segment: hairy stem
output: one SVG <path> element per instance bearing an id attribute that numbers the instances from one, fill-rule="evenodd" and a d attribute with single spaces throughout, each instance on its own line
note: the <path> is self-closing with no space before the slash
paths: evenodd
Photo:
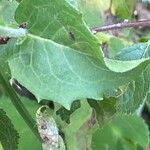
<path id="1" fill-rule="evenodd" d="M 15 92 L 14 90 L 6 79 L 7 79 L 7 75 L 6 75 L 4 70 L 2 68 L 0 71 L 0 78 L 3 86 L 5 90 L 9 96 L 12 102 L 15 107 L 26 123 L 38 139 L 41 140 L 41 138 L 40 137 L 37 129 L 35 120 L 34 120 L 26 109 L 18 96 Z"/>
<path id="2" fill-rule="evenodd" d="M 129 28 L 134 27 L 132 28 L 139 27 L 150 27 L 150 19 L 146 19 L 142 20 L 133 22 L 125 21 L 120 23 L 109 25 L 104 26 L 100 27 L 95 27 L 90 30 L 94 33 L 107 31 L 112 30 L 122 29 L 125 28 Z"/>
<path id="3" fill-rule="evenodd" d="M 26 29 L 22 28 L 14 29 L 9 27 L 5 27 L 0 25 L 0 36 L 3 37 L 16 37 L 14 38 L 25 36 L 27 32 Z"/>

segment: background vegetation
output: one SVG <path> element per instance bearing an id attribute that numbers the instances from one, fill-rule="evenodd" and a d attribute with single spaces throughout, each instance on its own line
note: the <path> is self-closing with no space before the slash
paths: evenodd
<path id="1" fill-rule="evenodd" d="M 135 0 L 44 0 L 0 0 L 0 143 L 0 149 L 8 150 L 12 150 L 16 149 L 21 150 L 31 149 L 36 150 L 46 149 L 91 150 L 144 150 L 149 149 L 150 105 L 150 41 L 150 0 L 145 0 L 141 1 Z"/>

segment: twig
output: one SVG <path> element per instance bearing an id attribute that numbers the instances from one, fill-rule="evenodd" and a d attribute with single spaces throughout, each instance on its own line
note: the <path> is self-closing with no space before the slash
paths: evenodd
<path id="1" fill-rule="evenodd" d="M 125 20 L 125 21 L 120 23 L 109 25 L 104 26 L 100 27 L 95 27 L 90 30 L 94 33 L 107 31 L 112 30 L 122 29 L 125 28 L 129 28 L 134 27 L 132 28 L 139 27 L 150 27 L 150 19 L 146 19 L 142 20 L 134 22 L 130 22 Z"/>

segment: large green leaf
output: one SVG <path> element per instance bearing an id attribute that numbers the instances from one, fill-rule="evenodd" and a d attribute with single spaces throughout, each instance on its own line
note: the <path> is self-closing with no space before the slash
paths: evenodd
<path id="1" fill-rule="evenodd" d="M 82 14 L 71 6 L 69 3 L 64 0 L 59 0 L 59 2 L 56 0 L 51 1 L 43 0 L 32 1 L 28 0 L 22 0 L 22 1 L 17 9 L 15 19 L 16 17 L 16 21 L 20 24 L 24 22 L 28 22 L 28 31 L 33 34 L 46 39 L 50 39 L 60 44 L 68 46 L 76 50 L 85 54 L 88 54 L 95 57 L 101 57 L 102 53 L 100 49 L 98 40 L 96 40 L 96 39 L 85 25 L 82 18 Z"/>
<path id="2" fill-rule="evenodd" d="M 50 99 L 54 101 L 58 102 L 63 105 L 67 108 L 69 108 L 72 102 L 77 99 L 87 98 L 102 99 L 104 94 L 111 90 L 115 90 L 118 86 L 130 81 L 130 80 L 135 78 L 136 74 L 138 74 L 145 68 L 149 61 L 140 60 L 136 62 L 128 62 L 128 66 L 127 70 L 133 69 L 132 71 L 123 74 L 119 73 L 115 73 L 106 68 L 99 60 L 94 57 L 81 53 L 71 48 L 60 45 L 49 40 L 37 37 L 38 36 L 29 35 L 24 42 L 20 45 L 16 44 L 14 48 L 16 52 L 9 61 L 9 65 L 11 69 L 12 77 L 15 78 L 35 95 L 39 101 L 43 99 Z M 124 67 L 126 62 L 119 62 L 118 68 L 123 71 L 126 71 Z M 111 66 L 110 62 L 108 66 Z M 140 66 L 134 69 L 138 65 Z M 141 64 L 139 63 L 144 62 Z M 113 62 L 113 60 L 110 61 Z"/>
<path id="3" fill-rule="evenodd" d="M 138 145 L 144 148 L 147 147 L 148 147 L 149 141 L 149 133 L 148 128 L 142 119 L 142 118 L 139 117 L 135 115 L 120 115 L 122 116 L 117 116 L 112 119 L 112 121 L 107 124 L 102 128 L 99 129 L 93 134 L 92 145 L 93 150 L 101 149 L 104 150 L 136 150 L 136 149 Z"/>
<path id="4" fill-rule="evenodd" d="M 99 100 L 102 100 L 104 95 L 111 91 L 111 94 L 119 86 L 132 80 L 145 69 L 145 68 L 149 63 L 149 58 L 125 62 L 113 60 L 105 59 L 106 67 L 103 61 L 103 57 L 99 47 L 98 40 L 89 31 L 82 20 L 81 16 L 78 11 L 71 6 L 65 0 L 60 0 L 59 3 L 55 0 L 51 2 L 44 0 L 33 1 L 23 0 L 18 7 L 16 14 L 16 19 L 18 23 L 27 22 L 28 24 L 28 35 L 17 43 L 14 42 L 13 47 L 9 45 L 12 41 L 12 39 L 8 45 L 8 49 L 4 46 L 0 46 L 1 52 L 11 56 L 9 60 L 9 64 L 13 78 L 15 78 L 36 96 L 39 101 L 43 99 L 52 100 L 61 104 L 67 108 L 70 108 L 72 102 L 77 99 L 91 98 Z M 111 72 L 111 70 L 115 71 L 120 73 Z M 125 71 L 129 72 L 123 73 Z"/>
<path id="5" fill-rule="evenodd" d="M 13 125 L 10 120 L 7 116 L 5 112 L 4 113 L 3 109 L 0 109 L 0 141 L 2 145 L 5 150 L 14 150 L 18 147 L 19 137 L 19 136 L 16 130 L 15 130 Z"/>
<path id="6" fill-rule="evenodd" d="M 9 64 L 11 71 L 12 77 L 15 78 L 35 95 L 39 101 L 43 99 L 49 99 L 58 102 L 67 108 L 70 108 L 72 102 L 77 99 L 92 98 L 100 100 L 105 95 L 111 93 L 119 86 L 132 80 L 136 77 L 137 74 L 140 74 L 149 63 L 149 59 L 144 59 L 127 62 L 106 59 L 105 61 L 107 68 L 104 63 L 97 39 L 89 31 L 82 20 L 81 15 L 71 6 L 66 1 L 62 0 L 58 3 L 56 0 L 51 2 L 40 0 L 36 1 L 23 0 L 18 7 L 16 14 L 16 19 L 18 23 L 27 22 L 28 24 L 28 35 L 20 41 L 15 43 L 12 39 L 5 48 L 5 46 L 0 46 L 1 51 L 8 54 L 13 52 L 9 60 Z M 120 72 L 128 71 L 127 73 L 121 74 Z M 120 73 L 113 73 L 111 70 L 115 71 Z M 62 7 L 64 11 L 60 11 Z M 12 41 L 12 47 L 10 45 Z M 111 69 L 110 71 L 107 67 Z"/>

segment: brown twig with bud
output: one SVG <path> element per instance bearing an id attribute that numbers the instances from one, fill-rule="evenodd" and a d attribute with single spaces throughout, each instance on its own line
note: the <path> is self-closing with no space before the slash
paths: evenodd
<path id="1" fill-rule="evenodd" d="M 130 28 L 133 27 L 131 28 L 140 27 L 150 27 L 150 19 L 145 19 L 138 21 L 130 22 L 127 20 L 126 20 L 123 22 L 110 25 L 108 25 L 100 27 L 95 27 L 90 30 L 94 33 L 107 31 L 112 30 L 114 30 L 126 28 Z"/>

